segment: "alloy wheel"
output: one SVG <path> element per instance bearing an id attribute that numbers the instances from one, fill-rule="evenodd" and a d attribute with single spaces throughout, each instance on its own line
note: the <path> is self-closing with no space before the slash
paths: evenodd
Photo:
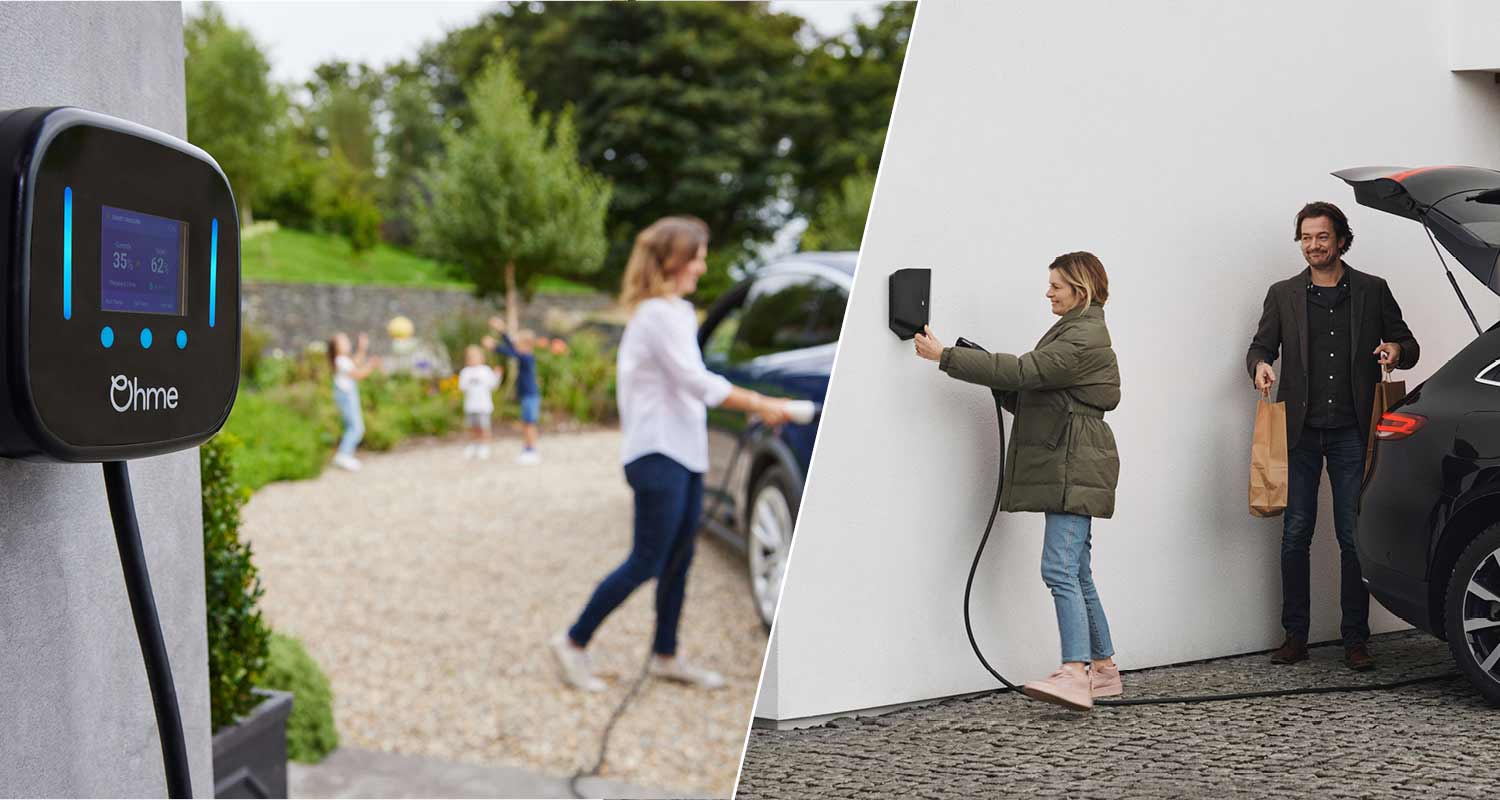
<path id="1" fill-rule="evenodd" d="M 772 481 L 763 485 L 754 500 L 750 518 L 748 544 L 749 555 L 748 562 L 753 597 L 762 620 L 769 625 L 774 617 L 793 529 L 793 520 L 790 503 L 778 483 Z"/>
<path id="2" fill-rule="evenodd" d="M 1474 661 L 1490 679 L 1500 683 L 1500 550 L 1495 550 L 1482 559 L 1469 577 L 1462 604 L 1462 627 L 1464 640 Z"/>

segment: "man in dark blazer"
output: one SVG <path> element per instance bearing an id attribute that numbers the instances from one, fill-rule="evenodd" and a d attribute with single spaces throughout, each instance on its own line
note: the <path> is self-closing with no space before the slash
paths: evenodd
<path id="1" fill-rule="evenodd" d="M 1278 382 L 1277 400 L 1286 403 L 1289 486 L 1281 549 L 1284 643 L 1272 656 L 1272 663 L 1290 664 L 1306 660 L 1309 622 L 1309 549 L 1316 519 L 1319 484 L 1325 457 L 1332 490 L 1334 523 L 1341 554 L 1342 633 L 1347 667 L 1365 671 L 1375 665 L 1367 649 L 1369 596 L 1363 584 L 1354 541 L 1357 507 L 1375 392 L 1381 369 L 1408 369 L 1416 364 L 1421 351 L 1384 279 L 1355 270 L 1342 260 L 1354 237 L 1344 213 L 1331 203 L 1313 202 L 1297 214 L 1294 240 L 1299 244 L 1308 268 L 1290 278 L 1273 284 L 1266 295 L 1262 315 L 1245 360 L 1255 387 L 1266 394 Z M 1272 367 L 1279 354 L 1283 358 L 1280 382 Z"/>

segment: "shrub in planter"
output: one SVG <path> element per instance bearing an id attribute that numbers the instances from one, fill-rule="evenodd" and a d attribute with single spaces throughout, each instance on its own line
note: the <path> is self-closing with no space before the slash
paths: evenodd
<path id="1" fill-rule="evenodd" d="M 265 687 L 294 693 L 293 709 L 287 723 L 287 752 L 291 760 L 306 763 L 317 763 L 338 746 L 338 737 L 332 714 L 332 691 L 327 678 L 297 639 L 279 634 L 271 634 L 269 662 L 261 682 Z"/>
<path id="2" fill-rule="evenodd" d="M 200 447 L 200 461 L 204 544 L 211 721 L 214 731 L 230 725 L 261 701 L 251 693 L 266 666 L 270 633 L 256 606 L 263 593 L 251 557 L 251 547 L 239 539 L 240 509 L 249 495 L 234 479 L 232 451 L 240 445 L 232 434 L 222 433 Z"/>

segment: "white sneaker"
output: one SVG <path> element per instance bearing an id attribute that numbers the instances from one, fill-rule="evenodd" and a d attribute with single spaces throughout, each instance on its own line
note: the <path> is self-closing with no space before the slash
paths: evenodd
<path id="1" fill-rule="evenodd" d="M 602 692 L 607 690 L 606 684 L 592 673 L 590 661 L 586 652 L 572 643 L 566 632 L 560 632 L 550 639 L 549 645 L 558 664 L 564 682 L 577 689 L 592 692 Z"/>
<path id="2" fill-rule="evenodd" d="M 475 457 L 477 449 L 473 443 L 466 445 L 464 455 L 466 459 L 471 459 Z"/>
<path id="3" fill-rule="evenodd" d="M 480 445 L 477 452 L 479 460 L 488 460 L 490 457 L 490 449 L 488 445 Z"/>
<path id="4" fill-rule="evenodd" d="M 719 673 L 685 662 L 681 657 L 665 658 L 656 655 L 651 661 L 649 671 L 652 676 L 696 686 L 703 689 L 712 690 L 725 686 L 725 680 Z"/>
<path id="5" fill-rule="evenodd" d="M 362 466 L 361 462 L 354 456 L 342 453 L 337 453 L 333 459 L 333 464 L 351 472 L 356 472 L 360 470 Z"/>
<path id="6" fill-rule="evenodd" d="M 535 465 L 541 463 L 541 456 L 535 449 L 525 449 L 517 458 L 517 463 L 523 465 Z"/>

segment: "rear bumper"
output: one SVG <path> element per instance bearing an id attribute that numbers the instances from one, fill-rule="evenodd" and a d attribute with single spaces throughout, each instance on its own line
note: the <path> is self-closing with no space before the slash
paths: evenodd
<path id="1" fill-rule="evenodd" d="M 1361 556 L 1360 562 L 1364 582 L 1372 597 L 1391 612 L 1420 630 L 1442 638 L 1442 632 L 1434 629 L 1428 601 L 1428 582 L 1371 562 Z"/>

